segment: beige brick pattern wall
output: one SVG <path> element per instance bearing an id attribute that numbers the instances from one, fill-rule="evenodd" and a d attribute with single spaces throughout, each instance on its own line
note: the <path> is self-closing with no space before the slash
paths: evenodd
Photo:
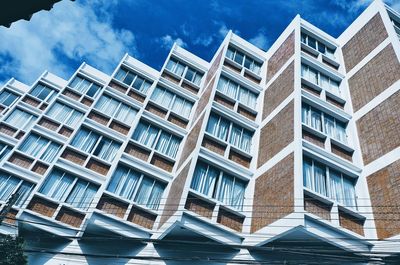
<path id="1" fill-rule="evenodd" d="M 179 168 L 182 164 L 188 157 L 193 151 L 196 146 L 197 141 L 199 137 L 199 135 L 204 118 L 204 112 L 202 116 L 200 119 L 199 119 L 190 132 L 184 144 L 183 149 L 181 156 L 181 158 L 179 162 L 178 167 Z"/>
<path id="2" fill-rule="evenodd" d="M 201 95 L 198 103 L 193 117 L 192 122 L 195 122 L 196 120 L 209 102 L 212 91 L 212 88 L 214 84 L 215 80 L 215 78 L 214 77 L 206 88 L 203 94 Z"/>
<path id="3" fill-rule="evenodd" d="M 224 47 L 223 47 L 220 52 L 217 56 L 215 60 L 211 66 L 206 76 L 205 83 L 203 83 L 207 85 L 209 81 L 210 81 L 215 74 L 218 69 L 218 68 L 220 65 L 222 54 L 223 56 Z"/>
<path id="4" fill-rule="evenodd" d="M 271 79 L 281 68 L 289 59 L 294 53 L 295 34 L 294 30 L 271 57 L 268 61 L 267 70 L 267 81 Z"/>
<path id="5" fill-rule="evenodd" d="M 262 128 L 260 134 L 260 139 L 258 159 L 258 167 L 262 166 L 265 163 L 280 151 L 294 140 L 294 104 L 293 99 L 289 104 L 284 107 L 279 113 Z"/>
<path id="6" fill-rule="evenodd" d="M 389 44 L 356 73 L 349 79 L 349 87 L 354 111 L 357 111 L 366 104 L 390 86 L 400 79 L 400 65 L 392 45 Z"/>
<path id="7" fill-rule="evenodd" d="M 370 194 L 371 203 L 372 205 L 377 233 L 379 239 L 388 238 L 400 234 L 400 159 L 382 169 L 366 177 Z"/>
<path id="8" fill-rule="evenodd" d="M 308 196 L 305 196 L 304 199 L 304 210 L 308 212 L 316 215 L 323 219 L 331 221 L 330 211 L 331 213 L 331 206 L 323 203 L 318 200 Z"/>
<path id="9" fill-rule="evenodd" d="M 373 18 L 364 25 L 343 47 L 342 51 L 347 72 L 352 69 L 366 56 L 374 49 L 383 41 L 388 37 L 387 32 L 385 28 L 380 14 L 376 14 Z"/>
<path id="10" fill-rule="evenodd" d="M 165 207 L 161 216 L 160 221 L 159 227 L 160 227 L 177 211 L 182 194 L 185 184 L 190 166 L 190 160 L 188 163 L 175 179 L 172 181 L 171 186 L 166 202 Z"/>
<path id="11" fill-rule="evenodd" d="M 294 208 L 294 155 L 292 152 L 270 169 L 257 178 L 255 183 L 255 187 L 251 228 L 251 234 L 266 226 L 280 219 L 293 212 Z"/>
<path id="12" fill-rule="evenodd" d="M 398 91 L 358 120 L 356 123 L 357 125 L 362 156 L 365 164 L 368 164 L 374 160 L 396 148 L 400 145 L 400 95 L 400 91 Z"/>
<path id="13" fill-rule="evenodd" d="M 264 97 L 263 110 L 262 119 L 265 119 L 276 107 L 294 91 L 294 63 L 292 62 L 273 83 L 268 86 L 265 92 Z"/>
<path id="14" fill-rule="evenodd" d="M 364 236 L 364 221 L 353 216 L 344 212 L 339 210 L 339 220 L 340 226 L 358 234 Z"/>

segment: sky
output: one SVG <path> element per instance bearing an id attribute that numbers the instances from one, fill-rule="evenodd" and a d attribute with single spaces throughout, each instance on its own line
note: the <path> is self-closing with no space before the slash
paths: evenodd
<path id="1" fill-rule="evenodd" d="M 373 0 L 194 0 L 78 0 L 74 1 L 64 0 L 54 5 L 52 11 L 42 11 L 34 14 L 30 21 L 21 20 L 12 24 L 10 28 L 0 27 L 0 84 L 4 84 L 11 77 L 30 85 L 46 70 L 68 80 L 80 65 L 85 62 L 110 75 L 126 52 L 157 70 L 160 70 L 174 42 L 198 56 L 209 61 L 230 29 L 238 35 L 265 50 L 268 49 L 297 14 L 334 37 L 339 36 L 343 31 L 368 5 Z M 400 0 L 384 0 L 388 4 L 400 12 Z"/>

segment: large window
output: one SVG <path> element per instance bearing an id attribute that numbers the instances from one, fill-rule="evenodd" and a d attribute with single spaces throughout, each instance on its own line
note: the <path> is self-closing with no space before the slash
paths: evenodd
<path id="1" fill-rule="evenodd" d="M 246 184 L 243 180 L 241 180 L 236 177 L 230 175 L 204 162 L 200 161 L 196 166 L 190 188 L 196 191 L 209 197 L 214 198 L 226 205 L 233 207 L 239 210 L 242 210 Z"/>
<path id="2" fill-rule="evenodd" d="M 47 112 L 46 115 L 59 122 L 62 123 L 66 124 L 72 127 L 73 127 L 77 126 L 79 122 L 83 117 L 84 114 L 81 112 L 60 102 L 56 101 Z"/>
<path id="3" fill-rule="evenodd" d="M 43 101 L 48 102 L 49 102 L 56 96 L 57 92 L 56 90 L 45 85 L 41 84 L 37 84 L 30 92 L 29 94 Z"/>
<path id="4" fill-rule="evenodd" d="M 117 168 L 111 178 L 111 180 L 107 188 L 107 190 L 129 200 L 133 201 L 140 205 L 143 205 L 149 208 L 156 210 L 158 209 L 165 186 L 166 185 L 152 178 L 148 177 L 141 173 L 131 168 L 119 164 Z"/>
<path id="5" fill-rule="evenodd" d="M 103 94 L 97 102 L 94 108 L 106 115 L 116 119 L 126 124 L 132 124 L 134 120 L 137 113 L 136 109 L 118 100 L 107 95 Z"/>
<path id="6" fill-rule="evenodd" d="M 203 74 L 198 71 L 194 70 L 193 68 L 189 67 L 175 59 L 171 58 L 168 62 L 166 66 L 167 69 L 175 74 L 179 76 L 184 76 L 185 79 L 197 85 L 200 85 Z"/>
<path id="7" fill-rule="evenodd" d="M 305 64 L 302 64 L 301 69 L 301 73 L 302 77 L 310 82 L 320 86 L 325 89 L 329 91 L 331 91 L 337 94 L 340 94 L 340 88 L 339 90 L 340 82 L 334 80 L 330 77 L 321 73 Z"/>
<path id="8" fill-rule="evenodd" d="M 258 62 L 252 58 L 237 50 L 232 47 L 229 47 L 225 56 L 232 60 L 248 69 L 256 74 L 260 74 L 261 65 L 263 65 L 259 62 Z"/>
<path id="9" fill-rule="evenodd" d="M 14 93 L 7 90 L 3 90 L 0 94 L 0 104 L 4 105 L 5 106 L 11 106 L 19 97 L 18 95 Z"/>
<path id="10" fill-rule="evenodd" d="M 38 117 L 34 115 L 22 110 L 16 107 L 4 121 L 14 127 L 22 130 L 26 130 L 30 128 L 33 125 L 37 118 Z"/>
<path id="11" fill-rule="evenodd" d="M 69 87 L 73 88 L 73 89 L 82 94 L 84 94 L 90 97 L 95 97 L 98 92 L 100 91 L 101 87 L 97 84 L 91 81 L 86 79 L 79 76 L 76 76 L 69 85 Z"/>
<path id="12" fill-rule="evenodd" d="M 301 42 L 318 51 L 323 54 L 332 59 L 335 59 L 334 52 L 336 51 L 333 49 L 328 47 L 323 43 L 308 35 L 304 33 L 301 33 Z"/>
<path id="13" fill-rule="evenodd" d="M 140 92 L 146 94 L 149 89 L 152 83 L 151 82 L 132 72 L 122 68 L 120 69 L 119 69 L 114 78 L 124 83 L 129 86 L 131 86 L 136 90 Z"/>
<path id="14" fill-rule="evenodd" d="M 226 119 L 221 116 L 214 113 L 211 113 L 207 126 L 206 131 L 212 135 L 224 141 L 228 142 L 234 146 L 246 152 L 250 152 L 251 145 L 253 133 L 250 131 L 240 126 L 233 123 Z"/>
<path id="15" fill-rule="evenodd" d="M 121 145 L 121 143 L 111 139 L 98 133 L 84 127 L 82 127 L 77 133 L 73 139 L 71 145 L 83 151 L 96 156 L 106 161 L 110 162 L 114 159 L 117 152 Z"/>
<path id="16" fill-rule="evenodd" d="M 18 197 L 18 198 L 15 204 L 16 206 L 21 207 L 25 202 L 35 185 L 31 183 L 18 178 L 11 175 L 7 173 L 0 171 L 0 201 L 6 202 L 11 196 L 11 195 L 16 193 Z"/>
<path id="17" fill-rule="evenodd" d="M 237 100 L 244 105 L 245 105 L 253 109 L 255 108 L 257 99 L 257 94 L 256 94 L 252 92 L 248 89 L 229 79 L 223 76 L 221 76 L 221 77 L 218 84 L 217 89 L 219 91 L 223 94 L 233 99 Z"/>
<path id="18" fill-rule="evenodd" d="M 356 202 L 355 185 L 355 181 L 349 177 L 342 173 L 324 165 L 309 158 L 305 157 L 303 163 L 303 178 L 304 186 L 313 191 L 338 202 L 345 206 L 353 208 L 357 208 Z"/>
<path id="19" fill-rule="evenodd" d="M 35 133 L 30 133 L 28 137 L 24 140 L 18 149 L 26 154 L 42 160 L 49 163 L 53 162 L 57 156 L 61 149 L 61 145 Z"/>
<path id="20" fill-rule="evenodd" d="M 182 139 L 153 125 L 144 121 L 140 121 L 133 134 L 132 139 L 148 147 L 149 148 L 153 148 L 159 152 L 168 156 L 172 158 L 175 158 L 178 151 L 181 140 Z"/>
<path id="21" fill-rule="evenodd" d="M 164 88 L 158 87 L 156 87 L 151 96 L 151 99 L 160 105 L 168 109 L 171 109 L 173 112 L 186 118 L 189 118 L 191 110 L 193 106 L 192 102 L 182 97 L 175 94 Z"/>
<path id="22" fill-rule="evenodd" d="M 307 125 L 317 130 L 326 134 L 332 138 L 344 143 L 347 143 L 346 124 L 327 114 L 320 111 L 315 108 L 310 106 L 304 103 L 302 105 L 302 122 Z"/>
<path id="23" fill-rule="evenodd" d="M 45 180 L 39 191 L 39 192 L 52 198 L 57 201 L 66 202 L 78 209 L 83 210 L 87 210 L 93 200 L 98 188 L 98 186 L 92 183 L 76 177 L 58 169 L 54 169 Z"/>

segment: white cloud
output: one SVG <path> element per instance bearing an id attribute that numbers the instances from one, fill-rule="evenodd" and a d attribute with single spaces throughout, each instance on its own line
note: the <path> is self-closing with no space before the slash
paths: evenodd
<path id="1" fill-rule="evenodd" d="M 199 37 L 193 40 L 193 43 L 196 45 L 201 45 L 205 47 L 211 46 L 210 45 L 213 41 L 213 36 L 206 36 L 208 37 L 203 36 L 201 37 Z"/>
<path id="2" fill-rule="evenodd" d="M 249 42 L 253 44 L 259 48 L 264 49 L 262 50 L 267 50 L 269 43 L 268 39 L 263 30 L 262 30 L 255 36 L 249 39 Z"/>
<path id="3" fill-rule="evenodd" d="M 159 40 L 161 43 L 162 47 L 168 50 L 172 47 L 175 42 L 176 42 L 177 45 L 183 48 L 187 47 L 187 44 L 180 38 L 176 38 L 174 39 L 171 35 L 167 34 L 159 39 Z"/>
<path id="4" fill-rule="evenodd" d="M 225 24 L 221 24 L 221 25 L 218 31 L 221 37 L 224 38 L 225 38 L 225 37 L 229 31 L 226 25 Z"/>
<path id="5" fill-rule="evenodd" d="M 77 2 L 63 1 L 55 5 L 51 11 L 42 11 L 33 15 L 30 21 L 20 21 L 13 23 L 9 29 L 0 28 L 0 69 L 3 73 L 17 78 L 27 83 L 32 83 L 45 69 L 49 71 L 68 79 L 70 74 L 76 69 L 69 69 L 65 63 L 66 59 L 80 62 L 84 60 L 88 63 L 106 72 L 111 72 L 115 67 L 125 52 L 136 54 L 135 38 L 131 32 L 124 29 L 114 29 L 111 24 L 112 16 L 106 10 L 112 8 L 113 3 L 99 0 L 84 4 Z"/>

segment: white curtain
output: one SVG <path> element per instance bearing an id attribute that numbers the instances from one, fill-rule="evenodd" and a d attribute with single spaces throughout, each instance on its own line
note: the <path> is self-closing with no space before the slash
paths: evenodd
<path id="1" fill-rule="evenodd" d="M 86 152 L 91 153 L 97 142 L 100 137 L 100 135 L 92 131 L 85 128 L 81 128 L 75 136 L 71 143 L 71 145 Z"/>
<path id="2" fill-rule="evenodd" d="M 140 178 L 141 174 L 135 171 L 124 166 L 119 165 L 114 173 L 108 186 L 107 190 L 114 193 L 127 199 L 132 200 L 135 190 L 137 184 Z"/>
<path id="3" fill-rule="evenodd" d="M 0 94 L 0 104 L 7 106 L 10 106 L 13 102 L 14 104 L 15 100 L 19 97 L 17 95 L 13 93 L 6 90 L 3 90 Z"/>
<path id="4" fill-rule="evenodd" d="M 344 200 L 344 204 L 349 207 L 357 209 L 357 204 L 356 199 L 354 182 L 349 179 L 345 177 L 343 177 L 343 186 Z"/>
<path id="5" fill-rule="evenodd" d="M 338 172 L 330 169 L 329 172 L 329 180 L 330 194 L 330 198 L 343 204 L 344 200 L 343 194 L 342 183 L 341 174 Z"/>
<path id="6" fill-rule="evenodd" d="M 195 170 L 193 178 L 191 184 L 191 188 L 207 196 L 212 197 L 215 185 L 216 180 L 220 172 L 213 167 L 212 167 L 202 162 L 199 162 L 196 167 Z"/>
<path id="7" fill-rule="evenodd" d="M 115 116 L 116 119 L 123 122 L 128 125 L 132 124 L 134 120 L 137 113 L 137 111 L 131 107 L 125 104 L 121 103 L 119 108 Z"/>
<path id="8" fill-rule="evenodd" d="M 213 113 L 210 116 L 207 126 L 206 131 L 211 134 L 225 141 L 227 138 L 230 122 L 220 116 Z"/>
<path id="9" fill-rule="evenodd" d="M 335 123 L 334 118 L 331 117 L 327 115 L 323 115 L 325 116 L 325 133 L 331 137 L 336 138 L 335 135 Z"/>
<path id="10" fill-rule="evenodd" d="M 67 174 L 66 173 L 56 169 L 57 170 L 53 170 L 45 180 L 39 191 L 43 194 L 48 196 L 56 200 L 63 201 L 65 198 L 66 193 L 68 188 L 72 183 L 74 181 L 74 177 L 71 176 Z"/>
<path id="11" fill-rule="evenodd" d="M 121 67 L 116 74 L 114 78 L 118 80 L 123 81 L 123 80 L 125 77 L 127 73 L 128 72 L 123 69 Z"/>
<path id="12" fill-rule="evenodd" d="M 24 181 L 19 188 L 17 192 L 19 195 L 19 196 L 15 204 L 16 206 L 21 207 L 22 207 L 32 190 L 33 190 L 34 186 L 33 184 L 29 183 Z"/>
<path id="13" fill-rule="evenodd" d="M 135 130 L 132 138 L 142 144 L 151 148 L 154 144 L 156 138 L 159 131 L 159 129 L 153 126 L 146 122 L 140 122 Z"/>
<path id="14" fill-rule="evenodd" d="M 169 150 L 168 151 L 169 144 L 171 140 L 172 135 L 166 132 L 163 132 L 161 133 L 156 146 L 155 149 L 161 153 L 166 154 L 168 154 Z"/>
<path id="15" fill-rule="evenodd" d="M 314 183 L 312 173 L 312 162 L 309 160 L 304 158 L 303 165 L 303 185 L 308 188 L 312 190 L 314 190 Z"/>
<path id="16" fill-rule="evenodd" d="M 217 200 L 221 201 L 224 204 L 231 206 L 233 206 L 232 204 L 233 198 L 233 194 L 234 178 L 231 176 L 224 174 L 221 179 L 220 183 L 219 183 Z"/>
<path id="17" fill-rule="evenodd" d="M 329 78 L 326 76 L 322 74 L 320 74 L 320 86 L 325 89 L 328 90 L 330 90 Z"/>
<path id="18" fill-rule="evenodd" d="M 72 127 L 75 127 L 83 116 L 83 113 L 72 108 L 68 106 L 58 102 L 55 102 L 52 106 L 47 112 L 46 114 L 50 117 L 59 122 L 64 123 Z"/>
<path id="19" fill-rule="evenodd" d="M 242 133 L 243 129 L 240 127 L 236 125 L 232 125 L 230 136 L 230 140 L 229 142 L 233 145 L 239 148 L 241 148 L 241 144 Z"/>
<path id="20" fill-rule="evenodd" d="M 159 206 L 162 196 L 164 189 L 164 185 L 156 181 L 155 180 L 155 185 L 154 183 L 153 188 L 147 203 L 146 206 L 152 209 L 157 210 Z"/>
<path id="21" fill-rule="evenodd" d="M 37 118 L 38 117 L 31 114 L 21 110 L 17 108 L 4 120 L 7 124 L 8 123 L 14 127 L 23 130 L 25 130 L 31 127 Z"/>
<path id="22" fill-rule="evenodd" d="M 322 131 L 321 122 L 321 113 L 313 109 L 311 109 L 311 127 L 319 131 Z"/>
<path id="23" fill-rule="evenodd" d="M 314 175 L 315 191 L 325 196 L 327 196 L 326 179 L 326 168 L 318 163 L 314 163 Z"/>
<path id="24" fill-rule="evenodd" d="M 137 193 L 135 198 L 135 202 L 136 202 L 140 205 L 147 205 L 151 192 L 154 182 L 154 180 L 144 176 L 141 182 Z"/>
<path id="25" fill-rule="evenodd" d="M 117 152 L 121 144 L 113 140 L 111 140 L 103 136 L 102 137 L 96 149 L 93 154 L 99 157 L 100 158 L 110 162 L 114 159 Z"/>
<path id="26" fill-rule="evenodd" d="M 61 145 L 53 142 L 51 143 L 50 143 L 43 153 L 40 158 L 41 159 L 47 162 L 52 163 L 57 156 L 59 152 L 61 149 Z"/>
<path id="27" fill-rule="evenodd" d="M 3 201 L 7 201 L 8 199 L 15 190 L 20 182 L 20 180 L 16 178 L 2 172 L 0 174 L 0 200 Z"/>
<path id="28" fill-rule="evenodd" d="M 73 189 L 67 199 L 66 202 L 79 209 L 83 210 L 87 210 L 89 207 L 97 191 L 97 187 L 95 185 L 88 182 L 80 179 L 76 183 Z"/>
<path id="29" fill-rule="evenodd" d="M 302 121 L 305 125 L 306 124 L 310 126 L 309 111 L 309 106 L 304 104 L 303 103 L 302 110 Z"/>
<path id="30" fill-rule="evenodd" d="M 336 133 L 335 135 L 336 139 L 344 143 L 348 143 L 347 142 L 346 125 L 344 123 L 337 121 L 336 122 Z"/>
<path id="31" fill-rule="evenodd" d="M 257 95 L 250 91 L 246 88 L 242 87 L 240 87 L 239 94 L 238 98 L 241 103 L 251 108 L 255 108 L 256 104 Z"/>
<path id="32" fill-rule="evenodd" d="M 106 95 L 102 95 L 97 102 L 95 106 L 95 108 L 106 115 L 113 117 L 113 116 L 117 109 L 119 105 L 119 101 L 116 100 Z"/>

